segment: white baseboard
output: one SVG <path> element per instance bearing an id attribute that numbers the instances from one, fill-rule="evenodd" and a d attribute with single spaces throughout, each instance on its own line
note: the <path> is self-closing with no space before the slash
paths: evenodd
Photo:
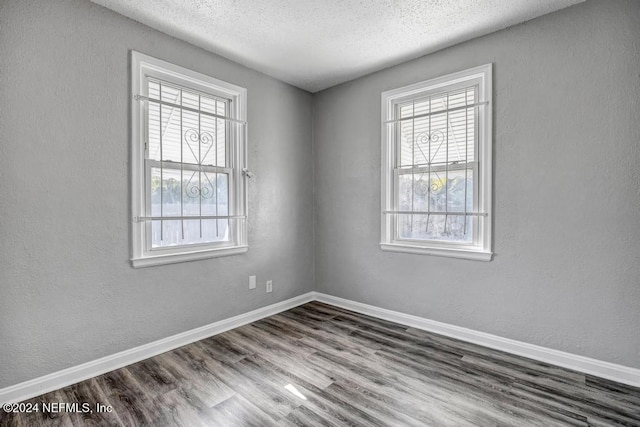
<path id="1" fill-rule="evenodd" d="M 640 387 L 640 369 L 633 368 L 543 347 L 465 328 L 377 307 L 317 292 L 312 292 L 315 300 L 363 314 L 453 338 L 506 352 L 603 378 L 637 387 Z"/>
<path id="2" fill-rule="evenodd" d="M 0 390 L 0 403 L 12 403 L 35 397 L 140 361 L 191 343 L 270 316 L 314 300 L 382 319 L 510 353 L 637 387 L 640 387 L 640 370 L 547 348 L 431 320 L 349 300 L 313 291 L 290 299 L 207 325 L 125 351 L 121 352 L 8 387 Z"/>
<path id="3" fill-rule="evenodd" d="M 0 389 L 0 403 L 10 403 L 17 402 L 44 394 L 137 362 L 174 349 L 279 313 L 314 300 L 313 292 L 310 292 L 299 296 L 236 316 L 216 322 L 137 347 L 37 378 L 8 387 Z"/>

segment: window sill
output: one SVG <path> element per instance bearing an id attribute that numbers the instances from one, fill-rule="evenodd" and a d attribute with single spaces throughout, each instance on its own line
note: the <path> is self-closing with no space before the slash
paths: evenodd
<path id="1" fill-rule="evenodd" d="M 227 256 L 245 253 L 248 251 L 248 246 L 235 246 L 231 247 L 228 247 L 216 249 L 211 249 L 173 254 L 147 255 L 142 257 L 132 258 L 131 260 L 133 268 L 139 268 L 160 265 L 191 261 L 203 259 Z"/>
<path id="2" fill-rule="evenodd" d="M 439 256 L 480 261 L 491 261 L 494 253 L 485 251 L 453 248 L 439 248 L 393 243 L 381 243 L 380 246 L 383 251 L 406 253 L 425 255 Z"/>

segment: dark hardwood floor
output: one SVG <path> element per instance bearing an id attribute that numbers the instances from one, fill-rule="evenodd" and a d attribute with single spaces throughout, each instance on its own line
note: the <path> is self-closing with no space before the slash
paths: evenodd
<path id="1" fill-rule="evenodd" d="M 342 426 L 606 426 L 617 425 L 640 426 L 640 389 L 522 358 L 314 302 L 71 386 L 31 399 L 27 403 L 78 403 L 81 411 L 68 413 L 56 411 L 14 415 L 0 414 L 1 426 L 82 426 L 86 425 L 163 426 Z M 112 406 L 113 412 L 96 412 L 95 403 Z M 81 413 L 83 402 L 94 412 Z"/>

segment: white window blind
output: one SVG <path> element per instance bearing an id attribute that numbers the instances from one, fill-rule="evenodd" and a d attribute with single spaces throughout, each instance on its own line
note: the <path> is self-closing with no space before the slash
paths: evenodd
<path id="1" fill-rule="evenodd" d="M 148 145 L 146 165 L 149 182 L 151 216 L 157 219 L 152 220 L 151 244 L 153 248 L 177 245 L 230 241 L 232 232 L 231 221 L 236 220 L 229 217 L 230 194 L 229 189 L 231 169 L 226 163 L 229 141 L 228 123 L 223 119 L 204 114 L 208 112 L 225 118 L 229 100 L 189 91 L 164 82 L 150 79 L 148 83 Z M 154 100 L 162 100 L 177 106 L 159 103 Z M 191 107 L 186 111 L 182 106 Z"/>
<path id="2" fill-rule="evenodd" d="M 221 81 L 134 52 L 134 80 L 136 88 L 134 92 L 134 152 L 133 170 L 134 178 L 134 266 L 149 265 L 237 253 L 246 250 L 246 220 L 245 179 L 245 123 L 242 118 L 245 91 Z"/>
<path id="3" fill-rule="evenodd" d="M 491 167 L 489 99 L 487 92 L 487 75 L 485 70 L 475 69 L 383 93 L 383 218 L 382 249 L 486 259 L 490 244 L 488 217 L 490 208 L 491 178 L 486 172 Z"/>

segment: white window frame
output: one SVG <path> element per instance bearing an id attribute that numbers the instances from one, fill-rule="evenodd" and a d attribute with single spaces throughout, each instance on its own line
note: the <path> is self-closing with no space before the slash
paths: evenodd
<path id="1" fill-rule="evenodd" d="M 136 268 L 245 253 L 248 249 L 246 218 L 247 213 L 246 180 L 250 175 L 246 167 L 247 150 L 246 146 L 247 134 L 246 124 L 247 94 L 246 89 L 182 67 L 135 51 L 131 51 L 131 60 L 132 68 L 131 81 L 132 97 L 131 102 L 132 124 L 131 146 L 132 194 L 132 265 Z M 150 234 L 151 230 L 150 221 L 144 219 L 150 217 L 148 178 L 145 163 L 148 138 L 146 120 L 148 112 L 148 102 L 142 98 L 148 96 L 147 78 L 152 78 L 211 95 L 231 100 L 228 116 L 235 121 L 230 127 L 229 160 L 229 216 L 234 217 L 231 221 L 231 241 L 202 244 L 183 245 L 159 248 L 152 248 Z"/>
<path id="2" fill-rule="evenodd" d="M 492 64 L 488 64 L 428 80 L 382 93 L 382 203 L 381 226 L 381 249 L 385 251 L 400 252 L 487 261 L 492 259 L 492 113 Z M 397 238 L 397 222 L 395 212 L 399 212 L 396 194 L 397 178 L 394 173 L 398 164 L 398 134 L 390 123 L 397 119 L 397 104 L 476 84 L 478 85 L 477 115 L 476 156 L 477 166 L 475 167 L 474 194 L 479 196 L 474 200 L 474 232 L 471 244 L 431 240 L 410 240 Z"/>

